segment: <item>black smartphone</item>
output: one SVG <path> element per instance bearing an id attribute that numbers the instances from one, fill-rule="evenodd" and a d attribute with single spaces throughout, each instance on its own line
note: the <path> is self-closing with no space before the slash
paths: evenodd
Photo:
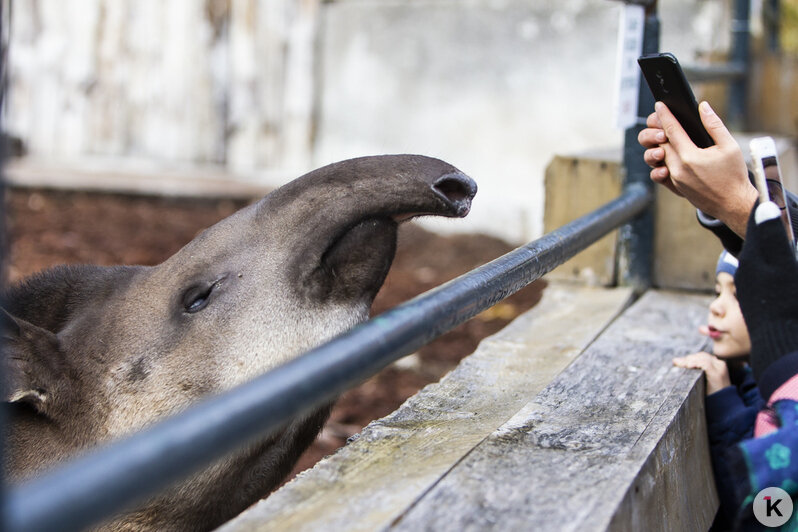
<path id="1" fill-rule="evenodd" d="M 664 102 L 699 149 L 714 145 L 714 141 L 704 128 L 699 115 L 698 104 L 692 90 L 676 57 L 670 53 L 659 53 L 638 57 L 638 63 L 655 100 Z"/>

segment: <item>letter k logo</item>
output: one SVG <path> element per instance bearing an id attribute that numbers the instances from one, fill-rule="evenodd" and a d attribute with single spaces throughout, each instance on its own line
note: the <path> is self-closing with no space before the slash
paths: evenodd
<path id="1" fill-rule="evenodd" d="M 793 513 L 793 501 L 791 497 L 787 492 L 780 488 L 774 487 L 770 487 L 764 489 L 758 493 L 753 502 L 753 512 L 755 517 L 759 522 L 767 527 L 778 527 L 783 525 L 789 520 Z"/>
<path id="2" fill-rule="evenodd" d="M 771 496 L 765 496 L 764 499 L 766 502 L 766 516 L 771 517 L 774 511 L 778 517 L 783 517 L 783 515 L 779 509 L 778 510 L 778 506 L 782 501 L 784 499 L 777 499 L 774 504 Z"/>

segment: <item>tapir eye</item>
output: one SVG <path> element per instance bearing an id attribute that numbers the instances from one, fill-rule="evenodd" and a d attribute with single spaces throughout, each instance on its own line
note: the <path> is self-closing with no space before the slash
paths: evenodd
<path id="1" fill-rule="evenodd" d="M 188 313 L 195 313 L 204 309 L 208 304 L 210 300 L 212 292 L 222 283 L 223 279 L 219 279 L 211 283 L 204 283 L 192 286 L 184 294 L 182 299 L 184 311 Z"/>

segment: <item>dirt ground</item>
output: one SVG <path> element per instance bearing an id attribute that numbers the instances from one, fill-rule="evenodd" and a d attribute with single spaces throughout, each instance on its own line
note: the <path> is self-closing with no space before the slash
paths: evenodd
<path id="1" fill-rule="evenodd" d="M 7 191 L 6 200 L 10 255 L 8 266 L 8 279 L 12 283 L 30 274 L 50 266 L 63 263 L 124 264 L 157 264 L 175 252 L 200 231 L 245 205 L 245 201 L 221 200 L 173 199 L 78 192 L 13 189 Z M 338 401 L 327 424 L 312 447 L 303 455 L 294 473 L 304 470 L 339 447 L 372 420 L 387 415 L 422 387 L 436 381 L 476 348 L 481 339 L 498 331 L 517 315 L 535 305 L 540 299 L 545 282 L 538 281 L 423 348 L 410 359 L 390 367 L 342 396 Z M 377 314 L 511 250 L 512 246 L 485 235 L 438 236 L 408 222 L 400 230 L 399 245 L 393 267 L 372 308 L 372 314 Z"/>

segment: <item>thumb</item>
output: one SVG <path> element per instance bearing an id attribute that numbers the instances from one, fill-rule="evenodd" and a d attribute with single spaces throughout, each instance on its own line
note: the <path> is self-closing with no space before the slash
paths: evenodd
<path id="1" fill-rule="evenodd" d="M 733 137 L 720 118 L 713 110 L 708 102 L 702 101 L 699 105 L 699 112 L 702 123 L 709 134 L 718 146 L 722 146 L 736 143 Z"/>

